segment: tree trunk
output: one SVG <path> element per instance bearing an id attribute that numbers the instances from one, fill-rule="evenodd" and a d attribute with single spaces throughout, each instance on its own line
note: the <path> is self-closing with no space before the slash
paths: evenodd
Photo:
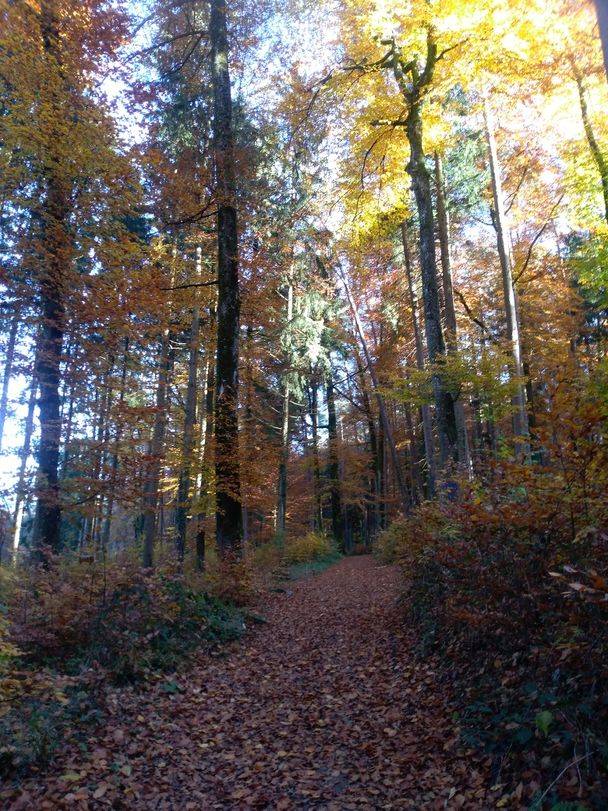
<path id="1" fill-rule="evenodd" d="M 156 408 L 152 435 L 150 445 L 150 460 L 145 479 L 143 503 L 144 508 L 143 521 L 143 568 L 151 568 L 154 563 L 154 549 L 156 532 L 160 482 L 166 432 L 169 374 L 172 363 L 172 352 L 170 331 L 167 325 L 162 337 L 156 398 Z"/>
<path id="2" fill-rule="evenodd" d="M 446 341 L 448 352 L 454 355 L 458 350 L 458 339 L 456 314 L 453 291 L 449 228 L 449 214 L 446 202 L 445 187 L 442 162 L 439 154 L 435 151 L 435 170 L 438 228 L 440 245 L 446 334 Z M 456 425 L 458 448 L 458 458 L 467 475 L 471 475 L 471 463 L 464 405 L 461 397 L 454 398 L 454 413 Z"/>
<path id="3" fill-rule="evenodd" d="M 419 221 L 420 262 L 422 279 L 425 326 L 429 359 L 431 363 L 437 362 L 445 353 L 445 349 L 441 327 L 441 320 L 437 280 L 437 268 L 435 252 L 434 220 L 433 215 L 430 177 L 423 148 L 422 119 L 421 110 L 422 98 L 413 101 L 408 112 L 406 129 L 410 150 L 410 159 L 408 165 L 408 171 L 412 179 L 412 183 Z M 453 400 L 440 374 L 436 372 L 433 377 L 433 383 L 441 466 L 445 466 L 449 460 L 457 460 L 457 435 Z"/>
<path id="4" fill-rule="evenodd" d="M 313 486 L 314 494 L 313 498 L 314 508 L 314 530 L 318 532 L 323 532 L 323 516 L 320 463 L 319 454 L 318 429 L 318 389 L 317 380 L 312 376 L 308 390 L 309 408 L 312 430 L 313 472 Z"/>
<path id="5" fill-rule="evenodd" d="M 9 386 L 12 375 L 16 345 L 17 336 L 21 313 L 21 309 L 18 303 L 15 303 L 15 309 L 11 321 L 8 338 L 1 392 L 0 397 L 0 452 L 2 451 L 4 428 L 8 407 L 8 396 Z"/>
<path id="6" fill-rule="evenodd" d="M 34 533 L 34 559 L 48 564 L 45 548 L 57 553 L 61 547 L 60 527 L 62 510 L 58 474 L 61 434 L 60 399 L 61 364 L 65 326 L 65 310 L 64 299 L 73 250 L 68 224 L 69 215 L 72 209 L 70 183 L 63 165 L 63 157 L 59 154 L 49 156 L 49 166 L 42 181 L 44 196 L 39 213 L 40 227 L 40 277 L 41 327 L 37 347 L 35 376 L 38 381 L 40 432 L 36 491 L 38 499 Z M 61 58 L 58 22 L 53 2 L 42 2 L 40 9 L 41 32 L 44 52 L 51 70 L 57 72 L 60 82 L 59 89 L 51 83 L 44 101 L 48 104 L 51 132 L 63 122 L 66 114 L 62 91 L 68 90 Z M 56 141 L 59 146 L 61 140 L 58 131 Z"/>
<path id="7" fill-rule="evenodd" d="M 227 12 L 225 0 L 211 0 L 209 30 L 211 50 L 213 91 L 213 132 L 214 140 L 217 206 L 218 279 L 217 355 L 215 435 L 216 510 L 218 551 L 221 556 L 242 553 L 242 517 L 240 484 L 238 424 L 238 381 L 240 306 L 236 188 L 232 119 L 232 106 L 228 55 Z"/>
<path id="8" fill-rule="evenodd" d="M 484 113 L 489 154 L 494 208 L 494 219 L 502 277 L 504 304 L 506 313 L 507 333 L 511 354 L 513 374 L 518 378 L 523 378 L 522 356 L 516 296 L 513 279 L 510 236 L 504 202 L 496 144 L 494 123 L 488 101 L 484 98 Z M 520 382 L 512 398 L 513 414 L 513 430 L 516 451 L 527 453 L 529 449 L 528 438 L 528 422 L 524 384 Z"/>
<path id="9" fill-rule="evenodd" d="M 574 58 L 570 60 L 573 73 L 577 86 L 581 116 L 585 133 L 591 154 L 599 172 L 601 181 L 604 206 L 604 217 L 608 222 L 608 163 L 604 156 L 594 133 L 588 110 L 586 96 L 586 91 L 583 74 L 579 69 Z"/>
<path id="10" fill-rule="evenodd" d="M 368 389 L 364 374 L 364 369 L 358 352 L 356 352 L 356 360 L 361 389 L 362 402 L 367 422 L 370 447 L 371 464 L 370 489 L 371 507 L 368 525 L 370 537 L 373 539 L 379 530 L 380 526 L 381 474 L 382 462 L 380 454 L 378 438 L 374 416 L 372 412 Z"/>
<path id="11" fill-rule="evenodd" d="M 404 221 L 401 225 L 401 232 L 404 255 L 406 276 L 410 301 L 412 320 L 412 325 L 415 341 L 416 366 L 421 372 L 425 367 L 424 349 L 418 316 L 418 301 L 413 282 L 411 257 L 406 225 Z M 435 454 L 430 407 L 425 403 L 421 408 L 421 414 L 427 471 L 427 498 L 433 498 L 436 493 L 436 475 Z"/>
<path id="12" fill-rule="evenodd" d="M 290 434 L 289 430 L 290 418 L 290 390 L 288 372 L 284 374 L 281 433 L 281 457 L 279 465 L 277 491 L 276 541 L 279 545 L 283 545 L 285 536 L 287 501 L 287 491 L 288 483 L 287 478 L 290 444 Z M 293 286 L 289 283 L 287 295 L 287 325 L 289 326 L 293 318 Z"/>
<path id="13" fill-rule="evenodd" d="M 22 522 L 26 499 L 26 479 L 27 461 L 31 451 L 31 443 L 33 432 L 35 408 L 36 404 L 37 382 L 35 377 L 31 384 L 27 416 L 25 421 L 23 442 L 20 454 L 21 459 L 16 489 L 16 498 L 13 525 L 13 542 L 12 557 L 13 565 L 17 565 L 21 534 Z"/>
<path id="14" fill-rule="evenodd" d="M 107 550 L 110 539 L 112 517 L 116 492 L 116 481 L 119 463 L 118 444 L 121 438 L 122 432 L 122 426 L 118 425 L 116 431 L 110 467 L 110 479 L 106 505 L 106 513 L 104 519 L 101 535 L 101 546 L 104 551 Z M 126 383 L 127 366 L 129 350 L 129 338 L 125 336 L 118 403 L 120 410 L 124 402 Z"/>
<path id="15" fill-rule="evenodd" d="M 388 417 L 383 399 L 380 393 L 378 381 L 356 305 L 346 278 L 343 273 L 339 271 L 342 282 L 344 286 L 356 329 L 363 351 L 378 404 L 380 416 L 384 431 L 385 440 L 389 447 L 400 500 L 401 510 L 406 515 L 410 510 L 411 504 L 397 451 L 391 426 Z"/>
<path id="16" fill-rule="evenodd" d="M 332 534 L 339 549 L 343 549 L 345 544 L 344 519 L 342 510 L 339 463 L 337 423 L 337 419 L 332 371 L 330 370 L 326 379 L 326 390 L 328 414 L 328 467 L 332 521 Z"/>
<path id="17" fill-rule="evenodd" d="M 179 479 L 176 516 L 177 536 L 177 549 L 179 560 L 183 561 L 186 551 L 188 519 L 191 504 L 190 495 L 192 480 L 191 472 L 194 449 L 194 433 L 197 416 L 197 385 L 200 330 L 200 307 L 195 303 L 192 310 L 188 372 L 188 376 L 182 444 L 182 461 Z M 196 278 L 200 281 L 202 264 L 202 251 L 199 245 L 197 249 L 196 270 Z"/>

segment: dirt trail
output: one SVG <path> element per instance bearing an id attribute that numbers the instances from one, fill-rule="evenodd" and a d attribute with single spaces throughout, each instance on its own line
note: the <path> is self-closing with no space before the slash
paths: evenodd
<path id="1" fill-rule="evenodd" d="M 11 804 L 11 809 L 146 809 L 162 811 L 205 811 L 213 809 L 322 809 L 329 811 L 356 809 L 494 809 L 480 763 L 458 753 L 450 708 L 435 679 L 431 664 L 420 663 L 410 652 L 410 641 L 399 632 L 394 613 L 396 574 L 392 568 L 377 565 L 369 556 L 345 559 L 322 574 L 289 585 L 287 593 L 278 595 L 264 611 L 268 621 L 224 658 L 200 657 L 176 679 L 183 691 L 169 694 L 156 687 L 144 694 L 139 690 L 113 690 L 110 695 L 113 713 L 87 752 L 67 752 L 52 774 L 26 783 L 22 797 Z"/>

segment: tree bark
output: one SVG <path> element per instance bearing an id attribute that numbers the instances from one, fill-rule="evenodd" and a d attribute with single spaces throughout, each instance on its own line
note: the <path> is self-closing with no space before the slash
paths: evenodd
<path id="1" fill-rule="evenodd" d="M 20 454 L 20 463 L 16 491 L 16 498 L 13 523 L 13 540 L 12 559 L 13 565 L 17 566 L 23 517 L 27 495 L 26 486 L 26 477 L 27 463 L 31 450 L 31 442 L 33 434 L 35 408 L 36 404 L 37 382 L 35 377 L 31 384 L 27 415 L 25 421 L 23 442 Z"/>
<path id="2" fill-rule="evenodd" d="M 578 67 L 574 58 L 571 58 L 571 65 L 573 73 L 577 86 L 581 116 L 585 133 L 591 154 L 599 172 L 601 181 L 604 206 L 604 217 L 608 222 L 608 164 L 597 141 L 589 115 L 587 104 L 584 76 Z"/>
<path id="3" fill-rule="evenodd" d="M 188 515 L 190 510 L 191 504 L 190 494 L 192 483 L 191 471 L 194 452 L 194 433 L 197 417 L 197 385 L 200 336 L 200 309 L 196 302 L 192 310 L 192 318 L 191 322 L 187 388 L 182 443 L 182 460 L 178 488 L 176 516 L 177 538 L 177 549 L 179 560 L 183 561 L 185 555 L 187 542 Z M 196 279 L 200 281 L 202 266 L 202 251 L 199 245 L 197 249 L 196 268 Z"/>
<path id="4" fill-rule="evenodd" d="M 70 182 L 63 168 L 61 155 L 50 155 L 48 168 L 42 181 L 43 199 L 39 212 L 41 230 L 40 249 L 40 275 L 41 327 L 37 347 L 35 376 L 38 381 L 40 434 L 36 491 L 38 499 L 34 533 L 34 559 L 49 564 L 45 549 L 58 553 L 61 547 L 60 529 L 62 509 L 58 473 L 61 435 L 60 398 L 61 364 L 65 327 L 65 290 L 73 252 L 73 246 L 67 220 L 72 209 Z M 49 83 L 49 114 L 52 118 L 51 128 L 57 128 L 66 116 L 62 92 L 68 91 L 60 49 L 59 25 L 53 2 L 42 2 L 40 10 L 41 32 L 43 48 L 49 69 L 59 77 L 59 91 L 53 82 Z M 60 144 L 60 135 L 56 132 L 56 143 Z M 50 144 L 54 143 L 51 129 Z"/>
<path id="5" fill-rule="evenodd" d="M 346 279 L 343 273 L 338 271 L 344 286 L 356 329 L 366 361 L 379 409 L 380 416 L 384 431 L 384 438 L 389 447 L 390 454 L 398 489 L 401 509 L 404 514 L 410 513 L 411 503 L 397 451 L 391 426 L 389 421 L 384 402 L 379 390 L 379 384 L 360 319 L 357 307 Z"/>
<path id="6" fill-rule="evenodd" d="M 5 360 L 1 394 L 0 395 L 0 452 L 2 451 L 5 421 L 7 417 L 9 384 L 12 376 L 17 336 L 21 313 L 21 309 L 18 303 L 15 303 L 15 307 L 10 326 L 7 345 Z"/>
<path id="7" fill-rule="evenodd" d="M 418 301 L 413 282 L 411 257 L 406 225 L 404 221 L 401 225 L 401 233 L 405 264 L 405 269 L 411 308 L 412 325 L 415 341 L 416 366 L 421 372 L 425 367 L 424 350 L 418 315 Z M 427 492 L 428 498 L 433 498 L 436 493 L 436 470 L 434 445 L 430 407 L 425 403 L 421 407 L 421 417 L 427 469 Z"/>
<path id="8" fill-rule="evenodd" d="M 215 433 L 216 512 L 218 552 L 221 556 L 242 554 L 242 522 L 238 427 L 238 382 L 240 306 L 236 186 L 227 28 L 227 10 L 225 0 L 211 0 L 209 30 L 211 50 L 213 90 L 213 135 L 214 141 L 217 208 L 218 277 L 217 354 Z"/>
<path id="9" fill-rule="evenodd" d="M 495 135 L 495 128 L 487 97 L 484 101 L 484 114 L 489 154 L 494 210 L 494 219 L 502 278 L 504 304 L 506 313 L 507 334 L 512 362 L 512 372 L 518 378 L 523 378 L 522 356 L 516 295 L 513 279 L 511 243 L 502 187 Z M 529 449 L 528 438 L 529 433 L 524 384 L 520 381 L 512 398 L 513 414 L 513 431 L 516 451 L 527 453 Z"/>
<path id="10" fill-rule="evenodd" d="M 420 258 L 425 318 L 425 326 L 429 361 L 434 363 L 446 354 L 441 327 L 441 316 L 437 278 L 437 266 L 435 252 L 435 239 L 430 176 L 423 147 L 423 128 L 422 111 L 425 97 L 432 82 L 438 57 L 438 51 L 433 27 L 429 26 L 427 30 L 427 51 L 425 63 L 421 71 L 418 66 L 416 60 L 406 61 L 397 45 L 393 42 L 392 59 L 393 73 L 407 105 L 407 115 L 404 122 L 410 151 L 410 156 L 407 168 L 411 178 L 419 221 Z M 441 467 L 445 466 L 450 459 L 457 460 L 457 439 L 453 400 L 441 375 L 437 371 L 433 377 L 433 384 Z"/>
<path id="11" fill-rule="evenodd" d="M 435 171 L 437 210 L 437 218 L 440 246 L 445 315 L 446 341 L 448 352 L 454 355 L 458 350 L 458 339 L 457 322 L 453 290 L 449 227 L 449 214 L 446 202 L 445 186 L 442 161 L 439 153 L 435 152 Z M 471 463 L 464 405 L 461 397 L 454 398 L 454 414 L 456 426 L 458 447 L 458 458 L 462 467 L 470 477 L 471 471 Z"/>
<path id="12" fill-rule="evenodd" d="M 288 373 L 284 374 L 283 390 L 281 436 L 281 455 L 278 473 L 277 498 L 276 541 L 281 546 L 284 542 L 286 523 L 287 501 L 287 490 L 288 486 L 287 475 L 290 445 L 290 390 Z M 289 283 L 287 294 L 287 327 L 291 324 L 293 317 L 293 286 Z"/>
<path id="13" fill-rule="evenodd" d="M 323 532 L 323 520 L 322 497 L 320 463 L 319 452 L 318 429 L 318 385 L 313 371 L 308 389 L 309 411 L 311 420 L 312 434 L 313 470 L 313 480 L 314 528 L 316 532 Z"/>
<path id="14" fill-rule="evenodd" d="M 334 384 L 331 369 L 326 377 L 326 390 L 328 414 L 328 468 L 331 510 L 332 518 L 332 534 L 339 549 L 343 549 L 345 544 L 344 519 L 342 508 L 339 465 L 337 419 Z"/>
<path id="15" fill-rule="evenodd" d="M 144 509 L 143 522 L 143 568 L 151 568 L 154 564 L 154 552 L 159 496 L 159 489 L 166 434 L 169 374 L 172 363 L 172 352 L 170 331 L 168 325 L 164 331 L 161 344 L 160 361 L 156 397 L 156 409 L 152 435 L 150 443 L 150 461 L 146 474 L 143 502 Z"/>

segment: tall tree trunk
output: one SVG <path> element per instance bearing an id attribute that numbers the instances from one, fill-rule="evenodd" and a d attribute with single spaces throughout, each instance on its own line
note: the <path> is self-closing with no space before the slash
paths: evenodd
<path id="1" fill-rule="evenodd" d="M 313 469 L 313 479 L 314 527 L 315 531 L 322 532 L 323 528 L 323 517 L 320 463 L 319 454 L 318 429 L 318 385 L 313 373 L 308 389 L 309 405 L 309 410 L 311 419 L 312 433 Z"/>
<path id="2" fill-rule="evenodd" d="M 440 246 L 442 274 L 442 286 L 444 294 L 444 305 L 447 349 L 449 353 L 454 354 L 458 352 L 458 338 L 456 312 L 455 308 L 452 277 L 452 266 L 450 248 L 449 221 L 449 214 L 447 206 L 442 161 L 439 153 L 435 152 L 435 171 L 437 210 L 437 218 Z M 464 404 L 460 396 L 454 399 L 454 413 L 456 425 L 458 448 L 458 458 L 464 470 L 470 475 L 471 471 L 469 444 L 467 432 Z"/>
<path id="3" fill-rule="evenodd" d="M 215 398 L 215 375 L 216 369 L 212 353 L 208 350 L 204 374 L 204 395 L 200 409 L 201 413 L 200 424 L 201 440 L 200 457 L 202 474 L 197 484 L 197 491 L 201 506 L 197 516 L 196 541 L 196 565 L 198 571 L 203 571 L 205 566 L 206 536 L 206 521 L 210 511 L 209 498 L 209 482 L 212 460 L 214 432 Z M 209 313 L 210 326 L 216 323 L 216 309 L 211 307 Z"/>
<path id="4" fill-rule="evenodd" d="M 331 369 L 326 376 L 326 390 L 328 414 L 328 468 L 331 510 L 332 518 L 332 534 L 339 549 L 343 549 L 345 543 L 344 520 L 342 508 L 338 446 L 337 417 L 335 399 L 335 393 Z"/>
<path id="5" fill-rule="evenodd" d="M 123 430 L 122 425 L 119 424 L 116 429 L 110 467 L 110 479 L 106 505 L 106 509 L 101 536 L 101 544 L 103 551 L 107 550 L 110 541 L 112 517 L 116 493 L 118 467 L 119 463 L 118 443 L 120 442 Z M 118 402 L 119 410 L 122 408 L 125 396 L 127 366 L 129 351 L 129 338 L 125 336 Z"/>
<path id="6" fill-rule="evenodd" d="M 60 398 L 61 364 L 65 326 L 65 293 L 73 250 L 67 219 L 72 209 L 70 184 L 63 163 L 63 157 L 59 154 L 48 157 L 54 160 L 43 179 L 44 197 L 39 213 L 41 234 L 40 245 L 40 274 L 41 328 L 38 340 L 35 373 L 39 387 L 39 406 L 40 433 L 36 490 L 38 499 L 34 533 L 34 558 L 48 564 L 45 548 L 57 553 L 61 547 L 60 527 L 62 510 L 58 474 L 61 435 Z M 54 4 L 45 0 L 40 7 L 41 32 L 44 52 L 51 71 L 57 72 L 60 86 L 49 86 L 47 102 L 52 129 L 58 127 L 65 117 L 62 93 L 68 89 L 61 58 L 59 28 Z M 57 131 L 55 140 L 59 146 L 61 139 Z"/>
<path id="7" fill-rule="evenodd" d="M 277 500 L 276 539 L 280 546 L 284 543 L 287 505 L 287 492 L 288 484 L 287 477 L 290 443 L 290 399 L 289 370 L 283 375 L 283 391 L 281 437 L 281 455 L 278 473 Z M 291 324 L 293 317 L 293 286 L 289 283 L 287 294 L 287 327 Z"/>
<path id="8" fill-rule="evenodd" d="M 218 276 L 217 358 L 215 435 L 216 510 L 218 550 L 221 556 L 242 553 L 242 517 L 240 484 L 238 422 L 238 381 L 240 306 L 236 188 L 227 25 L 226 0 L 210 0 L 209 34 L 211 49 L 213 92 L 213 121 L 217 206 Z"/>
<path id="9" fill-rule="evenodd" d="M 604 0 L 594 0 L 597 16 L 600 36 L 601 40 L 604 59 L 604 66 L 607 79 L 608 77 L 608 3 Z"/>
<path id="10" fill-rule="evenodd" d="M 345 276 L 339 269 L 340 276 L 344 286 L 355 326 L 362 348 L 369 371 L 373 389 L 377 400 L 380 416 L 384 431 L 384 438 L 389 447 L 393 467 L 399 495 L 401 509 L 405 515 L 410 511 L 411 503 L 397 451 L 391 424 L 390 424 L 383 399 L 379 389 L 379 384 L 360 319 L 357 307 Z"/>
<path id="11" fill-rule="evenodd" d="M 20 463 L 16 489 L 16 498 L 13 523 L 13 542 L 12 557 L 13 565 L 17 565 L 21 535 L 21 531 L 27 493 L 26 484 L 27 461 L 31 451 L 31 442 L 33 433 L 37 388 L 37 382 L 35 377 L 31 384 L 28 406 L 24 429 L 23 442 L 20 454 Z"/>
<path id="12" fill-rule="evenodd" d="M 150 446 L 150 459 L 146 473 L 143 500 L 143 568 L 151 568 L 154 563 L 154 551 L 159 501 L 159 489 L 164 452 L 167 418 L 169 375 L 172 362 L 172 351 L 170 330 L 166 325 L 162 337 L 156 397 L 156 406 L 154 422 Z"/>
<path id="13" fill-rule="evenodd" d="M 406 222 L 401 223 L 401 232 L 404 255 L 404 263 L 409 295 L 413 330 L 415 341 L 416 366 L 421 372 L 425 367 L 424 350 L 418 315 L 418 301 L 413 281 L 411 256 L 408 239 Z M 436 472 L 435 455 L 432 425 L 432 418 L 429 405 L 425 404 L 421 406 L 421 415 L 427 471 L 427 498 L 433 498 L 436 493 Z"/>
<path id="14" fill-rule="evenodd" d="M 513 279 L 510 236 L 505 208 L 495 136 L 495 128 L 487 97 L 484 101 L 484 113 L 489 154 L 492 187 L 494 206 L 493 217 L 497 238 L 497 244 L 502 274 L 503 294 L 506 314 L 507 334 L 512 362 L 512 372 L 518 379 L 523 377 L 522 356 L 516 295 Z M 528 438 L 528 422 L 524 384 L 520 382 L 512 399 L 513 413 L 513 430 L 516 451 L 527 453 L 529 449 Z"/>
<path id="15" fill-rule="evenodd" d="M 18 303 L 15 303 L 15 307 L 11 321 L 8 338 L 0 399 L 0 453 L 3 445 L 4 428 L 8 407 L 8 398 L 9 386 L 12 375 L 15 353 L 17 336 L 21 313 L 21 309 Z"/>
<path id="16" fill-rule="evenodd" d="M 380 524 L 381 476 L 382 461 L 380 455 L 378 438 L 374 416 L 372 412 L 370 400 L 362 362 L 358 352 L 356 352 L 356 360 L 361 389 L 362 401 L 367 423 L 371 457 L 370 496 L 372 502 L 368 525 L 370 537 L 373 539 L 379 530 Z"/>
<path id="17" fill-rule="evenodd" d="M 182 562 L 185 555 L 187 540 L 188 515 L 191 505 L 190 494 L 192 482 L 191 470 L 194 451 L 194 433 L 197 416 L 197 385 L 200 332 L 200 307 L 195 303 L 192 310 L 188 371 L 188 377 L 182 443 L 182 459 L 178 489 L 176 516 L 178 557 Z M 202 265 L 202 250 L 199 245 L 197 249 L 196 270 L 196 279 L 200 280 Z"/>
<path id="18" fill-rule="evenodd" d="M 570 60 L 573 73 L 577 86 L 581 116 L 585 133 L 591 154 L 596 165 L 600 176 L 604 206 L 604 217 L 608 222 L 608 163 L 603 154 L 594 132 L 587 105 L 585 81 L 584 80 L 584 75 L 579 69 L 574 56 Z"/>
<path id="19" fill-rule="evenodd" d="M 408 113 L 406 130 L 410 149 L 410 159 L 408 165 L 408 171 L 411 177 L 419 222 L 420 261 L 421 269 L 427 345 L 430 363 L 435 363 L 446 354 L 441 327 L 441 320 L 437 278 L 437 270 L 430 176 L 423 147 L 422 102 L 424 96 L 422 95 L 411 103 Z M 440 462 L 443 468 L 449 460 L 457 459 L 457 438 L 453 399 L 441 375 L 437 371 L 433 377 L 433 386 L 439 443 Z"/>

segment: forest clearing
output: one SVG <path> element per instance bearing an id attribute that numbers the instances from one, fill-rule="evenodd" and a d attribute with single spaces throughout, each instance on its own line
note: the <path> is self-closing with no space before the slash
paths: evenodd
<path id="1" fill-rule="evenodd" d="M 431 809 L 519 809 L 523 811 L 606 811 L 608 800 L 608 2 L 599 0 L 0 0 L 0 806 L 9 809 Z"/>

